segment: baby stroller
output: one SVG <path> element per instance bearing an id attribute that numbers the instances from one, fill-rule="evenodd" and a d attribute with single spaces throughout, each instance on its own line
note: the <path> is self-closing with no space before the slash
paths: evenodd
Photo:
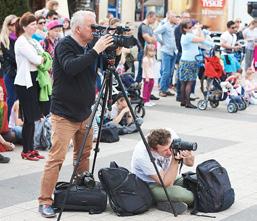
<path id="1" fill-rule="evenodd" d="M 227 80 L 225 81 L 220 83 L 221 88 L 224 93 L 224 99 L 226 99 L 228 104 L 227 107 L 227 111 L 230 113 L 235 113 L 239 110 L 241 111 L 246 109 L 247 107 L 247 103 L 243 96 L 240 91 L 240 94 L 237 89 Z"/>
<path id="2" fill-rule="evenodd" d="M 204 96 L 204 99 L 200 100 L 199 101 L 197 105 L 198 109 L 201 110 L 206 110 L 209 101 L 211 108 L 215 108 L 219 106 L 219 102 L 226 99 L 222 97 L 222 90 L 220 86 L 221 79 L 224 75 L 223 67 L 221 66 L 220 61 L 218 57 L 214 55 L 214 50 L 211 50 L 209 56 L 206 56 L 202 55 L 202 60 L 204 63 L 204 73 L 200 80 L 201 84 L 201 90 Z M 197 56 L 196 59 L 199 63 L 199 61 L 201 57 Z"/>
<path id="3" fill-rule="evenodd" d="M 145 110 L 143 98 L 140 96 L 141 84 L 134 81 L 133 74 L 134 73 L 129 73 L 127 72 L 119 75 L 122 82 L 126 90 L 131 103 L 134 108 L 135 116 L 143 118 L 145 115 Z M 118 83 L 115 78 L 113 81 L 113 94 L 115 94 L 121 91 L 121 89 L 118 84 Z"/>
<path id="4" fill-rule="evenodd" d="M 211 108 L 215 108 L 219 106 L 219 102 L 228 99 L 229 101 L 227 107 L 227 111 L 230 113 L 235 113 L 239 110 L 243 110 L 246 109 L 247 105 L 245 101 L 242 97 L 235 93 L 233 86 L 228 82 L 222 82 L 225 78 L 223 68 L 220 63 L 220 59 L 212 54 L 212 56 L 204 58 L 204 75 L 201 79 L 201 89 L 205 99 L 199 101 L 197 105 L 198 109 L 202 110 L 206 110 L 209 101 Z"/>

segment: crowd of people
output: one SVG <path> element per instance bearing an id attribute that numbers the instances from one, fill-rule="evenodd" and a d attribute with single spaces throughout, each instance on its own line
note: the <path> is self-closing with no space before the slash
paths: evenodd
<path id="1" fill-rule="evenodd" d="M 27 160 L 36 161 L 46 158 L 34 148 L 35 122 L 40 122 L 51 113 L 52 144 L 41 181 L 41 187 L 39 199 L 39 212 L 45 217 L 55 217 L 55 212 L 52 207 L 52 195 L 68 148 L 72 140 L 74 149 L 73 154 L 74 165 L 78 165 L 77 159 L 85 131 L 91 119 L 91 114 L 96 95 L 100 89 L 103 77 L 101 72 L 108 66 L 105 56 L 99 63 L 101 53 L 113 44 L 113 37 L 108 34 L 94 40 L 92 25 L 96 24 L 96 17 L 93 11 L 78 11 L 72 16 L 71 20 L 58 14 L 58 1 L 49 0 L 45 8 L 34 13 L 26 12 L 20 17 L 11 14 L 4 19 L 0 36 L 1 51 L 0 106 L 0 152 L 13 150 L 16 142 L 22 144 L 21 158 Z M 196 57 L 200 50 L 209 50 L 215 46 L 210 37 L 208 27 L 193 19 L 188 12 L 183 12 L 180 17 L 172 11 L 167 11 L 167 16 L 156 25 L 157 16 L 155 12 L 150 11 L 143 22 L 139 25 L 137 33 L 138 45 L 130 49 L 118 47 L 115 52 L 116 56 L 115 64 L 123 82 L 127 89 L 140 90 L 142 85 L 142 97 L 146 108 L 156 105 L 152 100 L 164 99 L 168 96 L 176 96 L 176 101 L 180 102 L 180 106 L 195 109 L 196 107 L 191 101 L 197 98 L 195 94 L 197 77 L 202 77 Z M 242 78 L 241 57 L 239 57 L 242 47 L 246 47 L 244 93 L 251 104 L 257 104 L 257 85 L 254 80 L 257 57 L 257 43 L 256 20 L 253 20 L 245 30 L 240 29 L 236 22 L 230 20 L 227 24 L 227 31 L 222 34 L 220 40 L 221 61 L 224 67 L 224 72 L 226 77 L 237 75 L 237 78 Z M 175 179 L 178 171 L 178 160 L 183 159 L 186 165 L 193 166 L 194 157 L 190 151 L 183 152 L 178 156 L 174 156 L 170 148 L 171 140 L 178 136 L 173 132 L 165 130 L 154 130 L 147 137 L 150 148 L 159 158 L 161 175 L 166 186 L 172 186 L 168 191 L 175 200 L 192 205 L 193 199 L 192 193 L 175 184 L 180 182 Z M 163 195 L 160 189 L 159 179 L 149 164 L 146 151 L 141 144 L 137 144 L 132 159 L 132 166 L 133 172 L 146 182 L 151 183 L 150 187 L 156 199 L 163 202 Z M 136 132 L 137 129 L 123 94 L 117 93 L 113 99 L 112 110 L 107 116 L 107 121 L 106 125 L 112 127 L 116 125 L 121 134 Z M 92 143 L 96 138 L 98 131 L 91 128 L 77 172 L 81 173 L 89 169 L 89 159 Z M 119 19 L 111 17 L 98 23 L 115 27 L 122 23 Z M 157 82 L 160 97 L 153 95 L 153 89 Z M 8 163 L 10 159 L 0 154 L 0 163 Z M 161 54 L 160 63 L 160 69 L 156 68 L 159 50 Z M 245 45 L 237 41 L 240 37 L 246 41 Z M 134 63 L 137 59 L 138 63 L 137 74 Z M 143 122 L 141 118 L 138 122 L 141 126 Z M 98 119 L 94 119 L 97 127 Z M 166 207 L 160 204 L 160 208 Z"/>

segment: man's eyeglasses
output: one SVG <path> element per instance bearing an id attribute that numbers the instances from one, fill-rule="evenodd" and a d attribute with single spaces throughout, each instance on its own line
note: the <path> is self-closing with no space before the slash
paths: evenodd
<path id="1" fill-rule="evenodd" d="M 41 25 L 43 24 L 46 24 L 46 21 L 42 21 L 42 22 L 37 23 Z"/>
<path id="2" fill-rule="evenodd" d="M 242 23 L 242 21 L 236 21 L 236 23 Z"/>
<path id="3" fill-rule="evenodd" d="M 233 26 L 229 28 L 233 29 L 236 29 L 238 27 Z"/>

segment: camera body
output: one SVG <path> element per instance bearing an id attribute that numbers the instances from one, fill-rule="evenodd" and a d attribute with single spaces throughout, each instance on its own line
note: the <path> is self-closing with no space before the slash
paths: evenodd
<path id="1" fill-rule="evenodd" d="M 78 185 L 79 186 L 85 186 L 87 188 L 94 188 L 96 183 L 95 182 L 95 181 L 92 174 L 90 172 L 86 171 L 86 172 L 79 174 L 76 175 L 74 179 L 74 184 Z"/>
<path id="2" fill-rule="evenodd" d="M 131 48 L 132 47 L 136 45 L 137 45 L 137 39 L 132 35 L 124 35 L 125 33 L 130 31 L 130 29 L 126 26 L 122 26 L 112 27 L 108 26 L 92 25 L 91 27 L 93 30 L 94 41 L 98 40 L 101 36 L 103 36 L 107 34 L 111 35 L 113 39 L 113 45 L 107 48 L 105 52 L 106 52 L 107 55 L 111 57 L 115 57 L 116 55 L 114 54 L 116 49 L 119 47 Z"/>
<path id="3" fill-rule="evenodd" d="M 177 138 L 179 139 L 173 139 L 172 144 L 171 142 L 171 147 L 173 151 L 177 152 L 185 150 L 192 151 L 196 151 L 197 149 L 197 144 L 196 142 L 192 142 L 182 141 L 181 138 Z"/>

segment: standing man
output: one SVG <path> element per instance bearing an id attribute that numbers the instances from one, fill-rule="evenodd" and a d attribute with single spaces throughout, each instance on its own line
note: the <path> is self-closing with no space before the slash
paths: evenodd
<path id="1" fill-rule="evenodd" d="M 176 44 L 178 52 L 177 53 L 176 63 L 178 66 L 182 53 L 182 49 L 180 41 L 181 40 L 182 32 L 181 25 L 179 24 L 175 29 L 175 36 Z M 177 76 L 176 88 L 177 96 L 176 95 L 176 99 L 179 103 L 181 100 L 180 93 L 181 83 L 179 79 L 179 77 Z M 181 17 L 181 23 L 183 22 L 190 21 L 191 17 L 189 13 L 185 11 L 186 12 L 182 12 Z M 178 70 L 177 73 L 178 76 Z"/>
<path id="2" fill-rule="evenodd" d="M 91 107 L 95 100 L 96 71 L 98 56 L 102 52 L 108 47 L 112 45 L 112 37 L 107 35 L 100 38 L 92 48 L 88 43 L 93 40 L 91 25 L 96 24 L 96 17 L 93 12 L 85 11 L 78 11 L 73 16 L 71 20 L 71 36 L 67 36 L 59 42 L 55 49 L 55 58 L 53 68 L 53 80 L 54 78 L 51 109 L 52 117 L 51 116 L 52 126 L 52 147 L 49 153 L 48 159 L 46 163 L 41 182 L 41 186 L 39 199 L 39 211 L 43 217 L 50 218 L 56 215 L 52 207 L 52 196 L 58 177 L 62 165 L 65 157 L 70 140 L 73 139 L 74 146 L 73 157 L 74 162 L 77 160 L 79 149 L 82 143 L 86 128 L 89 122 L 89 117 L 91 113 Z M 89 158 L 92 145 L 92 137 L 93 133 L 91 129 L 87 139 L 82 157 L 81 162 L 76 172 L 80 173 L 89 169 Z"/>
<path id="3" fill-rule="evenodd" d="M 138 38 L 140 46 L 139 48 L 138 55 L 138 73 L 136 79 L 136 80 L 139 84 L 142 80 L 142 63 L 144 52 L 145 45 L 146 43 L 150 44 L 154 44 L 156 43 L 156 39 L 154 35 L 154 33 L 152 27 L 150 27 L 150 25 L 155 23 L 156 19 L 156 15 L 155 12 L 151 11 L 149 12 L 148 12 L 144 21 L 139 25 L 138 32 Z"/>
<path id="4" fill-rule="evenodd" d="M 154 33 L 157 35 L 157 39 L 160 43 L 161 45 L 162 59 L 162 72 L 160 84 L 160 91 L 159 95 L 163 97 L 176 95 L 172 93 L 168 90 L 169 86 L 172 81 L 173 75 L 176 59 L 176 47 L 175 36 L 174 32 L 176 25 L 176 21 L 177 21 L 175 12 L 169 11 L 167 17 L 167 21 L 163 24 L 162 24 L 156 29 Z"/>
<path id="5" fill-rule="evenodd" d="M 240 49 L 241 49 L 241 45 L 237 45 L 236 43 L 237 41 L 236 30 L 237 28 L 235 22 L 231 20 L 227 22 L 227 31 L 223 33 L 222 34 L 220 38 L 221 53 L 221 57 L 223 61 L 224 65 L 224 71 L 225 71 L 227 76 L 228 76 L 232 73 L 238 72 L 242 73 L 242 70 L 240 64 L 237 60 L 234 54 L 236 52 Z"/>

